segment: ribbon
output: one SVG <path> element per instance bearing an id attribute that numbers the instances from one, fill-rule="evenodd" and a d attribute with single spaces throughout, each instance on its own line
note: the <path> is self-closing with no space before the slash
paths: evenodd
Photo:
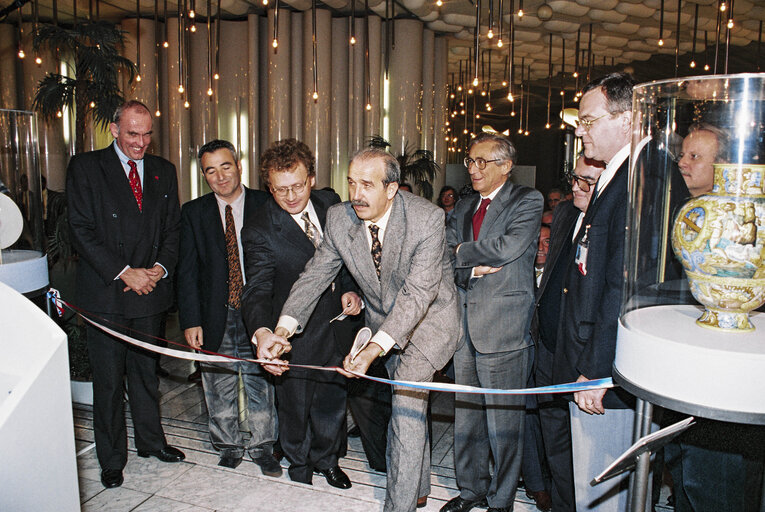
<path id="1" fill-rule="evenodd" d="M 405 381 L 388 379 L 370 376 L 359 372 L 349 372 L 357 377 L 390 385 L 424 390 L 456 393 L 512 395 L 553 394 L 571 393 L 597 389 L 606 389 L 616 387 L 611 378 L 606 378 L 576 383 L 571 383 L 531 388 L 517 389 L 508 389 L 486 388 L 446 383 Z M 58 298 L 60 303 L 69 308 L 93 326 L 121 340 L 149 351 L 175 358 L 212 363 L 247 362 L 257 364 L 277 364 L 284 366 L 321 371 L 338 371 L 342 369 L 335 366 L 329 367 L 288 363 L 284 364 L 262 359 L 239 358 L 201 349 L 199 353 L 162 347 L 148 343 L 118 332 L 87 316 L 81 309 Z M 145 335 L 177 346 L 187 347 L 188 346 L 171 340 Z M 87 314 L 97 318 L 94 314 Z"/>

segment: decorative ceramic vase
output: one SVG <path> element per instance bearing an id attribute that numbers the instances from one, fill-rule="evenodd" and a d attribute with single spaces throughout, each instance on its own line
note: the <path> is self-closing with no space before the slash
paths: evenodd
<path id="1" fill-rule="evenodd" d="M 705 306 L 705 311 L 697 321 L 699 325 L 728 332 L 745 332 L 755 329 L 749 319 L 749 312 L 765 303 L 765 165 L 714 164 L 714 187 L 710 193 L 692 199 L 682 207 L 676 218 L 672 234 L 672 243 L 675 254 L 681 260 L 690 284 L 691 291 L 695 299 Z"/>

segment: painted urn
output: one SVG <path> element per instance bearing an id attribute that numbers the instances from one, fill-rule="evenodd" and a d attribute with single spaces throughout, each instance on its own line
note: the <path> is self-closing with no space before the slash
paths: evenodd
<path id="1" fill-rule="evenodd" d="M 672 245 L 685 270 L 693 297 L 705 307 L 705 311 L 697 321 L 698 325 L 727 332 L 746 332 L 755 329 L 749 319 L 749 312 L 765 303 L 765 165 L 729 164 L 714 164 L 714 189 L 709 193 L 692 199 L 683 206 L 676 217 L 672 233 Z"/>

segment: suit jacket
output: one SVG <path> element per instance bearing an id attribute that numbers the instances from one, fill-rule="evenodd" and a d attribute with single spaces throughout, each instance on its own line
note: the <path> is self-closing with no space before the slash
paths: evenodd
<path id="1" fill-rule="evenodd" d="M 587 231 L 589 240 L 586 275 L 582 275 L 574 262 L 575 248 L 568 262 L 562 262 L 568 266 L 563 281 L 564 291 L 561 306 L 561 324 L 559 328 L 554 361 L 553 379 L 556 384 L 575 381 L 581 374 L 590 379 L 610 377 L 615 354 L 618 321 L 625 278 L 623 269 L 626 217 L 628 198 L 627 189 L 629 158 L 619 168 L 609 184 L 589 206 L 581 227 L 573 243 L 574 249 Z M 629 400 L 623 391 L 608 390 L 602 403 L 608 408 L 622 408 L 631 406 L 624 400 Z"/>
<path id="2" fill-rule="evenodd" d="M 552 273 L 558 264 L 568 265 L 567 254 L 563 254 L 563 249 L 581 211 L 570 201 L 563 201 L 556 207 L 550 229 L 550 243 L 540 283 L 536 290 L 535 297 L 536 308 L 532 322 L 531 334 L 535 341 L 539 343 L 539 325 L 538 310 L 540 301 L 547 288 Z M 562 289 L 549 291 L 559 296 L 562 294 Z M 557 331 L 557 324 L 553 328 Z"/>
<path id="3" fill-rule="evenodd" d="M 292 287 L 316 251 L 312 243 L 297 223 L 270 197 L 256 217 L 247 222 L 242 231 L 242 239 L 245 255 L 247 283 L 243 292 L 242 311 L 244 320 L 250 334 L 261 327 L 275 328 L 279 315 Z M 341 295 L 347 291 L 355 291 L 348 281 L 337 279 L 337 285 L 330 280 L 320 289 L 316 290 L 319 296 L 315 310 L 302 331 L 291 339 L 293 349 L 287 356 L 291 362 L 298 364 L 337 364 L 350 349 L 349 343 L 346 336 L 340 344 L 329 321 L 342 312 Z M 326 224 L 327 209 L 341 200 L 338 195 L 330 191 L 314 190 L 311 194 L 311 200 L 323 230 Z"/>
<path id="4" fill-rule="evenodd" d="M 337 274 L 344 262 L 364 295 L 367 325 L 374 331 L 382 330 L 393 338 L 400 349 L 404 351 L 411 342 L 435 368 L 442 368 L 453 355 L 460 333 L 461 319 L 450 261 L 445 249 L 445 227 L 443 210 L 424 199 L 405 192 L 399 192 L 394 198 L 383 242 L 381 262 L 381 278 L 378 280 L 366 235 L 367 229 L 348 202 L 333 206 L 328 210 L 324 241 L 294 286 L 282 310 L 282 314 L 294 317 L 301 327 L 305 326 L 322 292 Z"/>
<path id="5" fill-rule="evenodd" d="M 73 156 L 68 166 L 66 187 L 69 221 L 74 246 L 79 255 L 77 270 L 78 293 L 77 298 L 79 306 L 89 311 L 119 314 L 129 318 L 137 318 L 160 313 L 168 309 L 172 302 L 172 279 L 177 261 L 180 213 L 175 167 L 169 161 L 148 154 L 144 156 L 143 211 L 139 210 L 127 176 L 112 145 L 104 149 Z M 128 265 L 134 268 L 152 268 L 156 263 L 163 265 L 168 273 L 149 294 L 140 296 L 133 291 L 123 292 L 124 282 L 115 278 Z"/>
<path id="6" fill-rule="evenodd" d="M 180 254 L 178 268 L 178 296 L 179 322 L 182 329 L 201 326 L 203 330 L 203 349 L 217 351 L 222 341 L 227 315 L 228 291 L 228 258 L 225 237 L 225 232 L 215 194 L 212 192 L 184 204 L 181 214 Z M 244 211 L 243 225 L 253 219 L 258 208 L 268 199 L 269 195 L 262 191 L 245 188 Z"/>
<path id="7" fill-rule="evenodd" d="M 531 345 L 530 325 L 534 300 L 534 261 L 537 250 L 540 224 L 544 201 L 541 193 L 529 187 L 513 184 L 508 180 L 502 186 L 488 208 L 479 233 L 478 240 L 474 241 L 472 218 L 480 201 L 480 194 L 475 194 L 458 202 L 447 228 L 447 242 L 455 269 L 454 280 L 458 288 L 467 320 L 467 333 L 476 350 L 482 353 L 493 353 L 517 350 Z M 497 273 L 471 279 L 471 269 L 479 264 L 502 268 Z"/>

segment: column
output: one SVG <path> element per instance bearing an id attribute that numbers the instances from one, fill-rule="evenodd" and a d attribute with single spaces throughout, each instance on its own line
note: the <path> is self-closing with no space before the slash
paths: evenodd
<path id="1" fill-rule="evenodd" d="M 382 104 L 382 75 L 383 71 L 382 52 L 382 19 L 375 15 L 368 14 L 366 18 L 366 23 L 368 23 L 369 43 L 369 76 L 370 100 L 371 110 L 365 110 L 364 133 L 364 139 L 373 135 L 382 135 L 382 118 L 381 114 Z"/>
<path id="2" fill-rule="evenodd" d="M 198 196 L 200 191 L 198 187 L 198 177 L 192 174 L 191 164 L 192 158 L 190 128 L 191 122 L 190 109 L 184 108 L 184 96 L 179 93 L 177 89 L 179 84 L 179 62 L 178 58 L 179 38 L 178 30 L 179 24 L 178 18 L 168 18 L 167 22 L 169 47 L 165 53 L 165 63 L 168 79 L 166 83 L 168 98 L 167 108 L 168 152 L 168 159 L 177 167 L 179 195 L 181 204 Z M 189 63 L 184 62 L 184 67 Z"/>
<path id="3" fill-rule="evenodd" d="M 259 27 L 258 15 L 250 14 L 247 19 L 248 30 L 247 39 L 248 56 L 247 67 L 247 98 L 248 114 L 247 131 L 249 167 L 249 188 L 259 189 L 261 184 L 259 174 L 259 162 L 261 151 L 259 132 L 260 118 L 259 90 L 260 72 Z"/>
<path id="4" fill-rule="evenodd" d="M 430 148 L 433 152 L 435 161 L 439 166 L 441 170 L 434 181 L 434 201 L 440 189 L 445 183 L 447 156 L 447 145 L 445 139 L 445 122 L 448 118 L 447 113 L 448 104 L 447 89 L 448 65 L 448 40 L 445 36 L 435 37 L 434 52 L 434 95 L 433 108 L 434 114 L 433 121 L 432 144 Z"/>
<path id="5" fill-rule="evenodd" d="M 291 15 L 289 10 L 280 8 L 278 19 L 278 47 L 272 47 L 273 39 L 274 9 L 268 9 L 268 18 L 267 39 L 269 43 L 267 48 L 268 62 L 268 138 L 269 144 L 274 141 L 289 137 L 292 133 L 291 122 L 291 68 L 292 64 L 291 45 Z"/>
<path id="6" fill-rule="evenodd" d="M 420 140 L 420 134 L 417 121 L 417 116 L 421 106 L 422 76 L 422 53 L 423 25 L 419 20 L 395 19 L 395 45 L 391 52 L 389 74 L 390 100 L 388 119 L 390 133 L 391 153 L 396 154 L 403 154 L 407 145 L 417 146 Z"/>
<path id="7" fill-rule="evenodd" d="M 333 18 L 332 23 L 331 54 L 332 73 L 331 78 L 331 110 L 329 131 L 331 135 L 331 172 L 330 181 L 331 185 L 342 198 L 347 198 L 347 174 L 349 123 L 349 98 L 348 94 L 350 45 L 349 40 L 349 18 Z"/>
<path id="8" fill-rule="evenodd" d="M 239 21 L 222 21 L 220 52 L 220 79 L 217 84 L 216 97 L 218 108 L 218 130 L 219 136 L 231 142 L 238 151 L 242 166 L 244 184 L 249 184 L 250 166 L 248 128 L 248 84 L 250 79 L 247 74 L 248 68 L 248 46 L 241 43 L 248 40 L 248 23 Z"/>

